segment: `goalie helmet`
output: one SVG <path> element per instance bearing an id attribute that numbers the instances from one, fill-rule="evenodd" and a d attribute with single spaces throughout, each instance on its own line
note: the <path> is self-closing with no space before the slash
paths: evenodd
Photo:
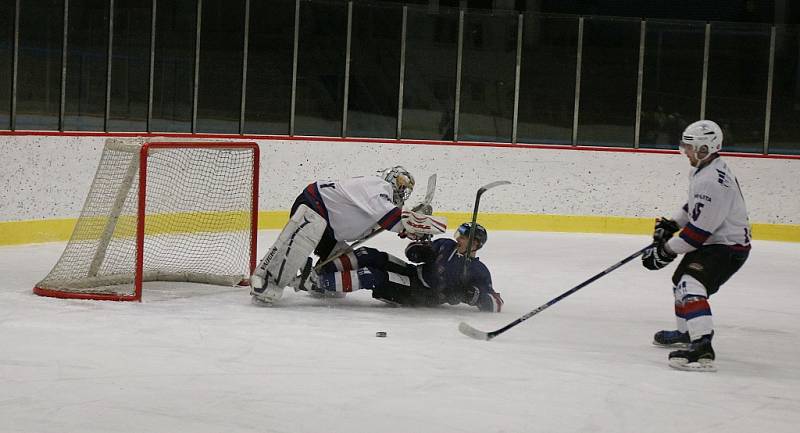
<path id="1" fill-rule="evenodd" d="M 405 201 L 410 197 L 415 185 L 414 177 L 403 167 L 399 165 L 379 171 L 379 176 L 391 184 L 393 189 L 393 201 L 397 207 L 402 207 Z"/>
<path id="2" fill-rule="evenodd" d="M 715 153 L 719 152 L 721 148 L 723 140 L 723 132 L 717 123 L 709 120 L 700 120 L 689 125 L 684 131 L 682 135 L 680 147 L 683 148 L 688 147 L 692 148 L 695 154 L 705 154 L 706 156 L 697 159 L 702 160 Z"/>
<path id="3" fill-rule="evenodd" d="M 486 242 L 488 238 L 488 234 L 486 230 L 482 225 L 475 223 L 475 232 L 473 240 L 478 243 L 477 249 L 480 249 Z M 456 236 L 462 236 L 469 237 L 470 231 L 472 227 L 473 223 L 469 222 L 465 222 L 459 226 L 456 232 Z"/>

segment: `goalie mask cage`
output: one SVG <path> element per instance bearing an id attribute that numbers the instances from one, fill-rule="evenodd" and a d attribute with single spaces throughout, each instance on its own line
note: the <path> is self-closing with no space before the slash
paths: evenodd
<path id="1" fill-rule="evenodd" d="M 141 301 L 142 283 L 153 281 L 188 282 L 231 286 L 248 284 L 248 279 L 255 266 L 258 200 L 259 148 L 254 142 L 167 141 L 168 139 L 120 138 L 107 140 L 96 173 L 77 223 L 61 257 L 50 273 L 32 289 L 37 295 L 64 298 L 127 301 Z"/>

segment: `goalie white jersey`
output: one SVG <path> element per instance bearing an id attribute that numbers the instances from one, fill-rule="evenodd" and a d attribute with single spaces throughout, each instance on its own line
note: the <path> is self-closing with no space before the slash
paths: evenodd
<path id="1" fill-rule="evenodd" d="M 314 200 L 322 205 L 315 210 L 327 219 L 336 239 L 347 242 L 358 240 L 365 236 L 369 230 L 365 231 L 364 227 L 372 228 L 377 224 L 387 230 L 397 232 L 402 231 L 401 216 L 402 210 L 395 205 L 392 200 L 393 193 L 392 186 L 382 178 L 371 176 L 366 176 L 337 181 L 318 181 L 308 186 L 305 193 L 315 199 L 315 194 L 320 200 Z"/>
<path id="2" fill-rule="evenodd" d="M 668 246 L 674 253 L 681 254 L 693 251 L 703 245 L 714 244 L 729 245 L 744 248 L 749 248 L 751 233 L 745 202 L 736 177 L 724 161 L 717 157 L 701 169 L 693 169 L 690 174 L 688 201 L 672 218 L 683 228 L 678 236 L 669 240 Z"/>

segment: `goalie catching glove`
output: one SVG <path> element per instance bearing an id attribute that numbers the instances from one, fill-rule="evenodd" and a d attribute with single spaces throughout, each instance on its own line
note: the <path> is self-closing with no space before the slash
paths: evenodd
<path id="1" fill-rule="evenodd" d="M 401 217 L 402 231 L 398 234 L 402 238 L 408 238 L 414 240 L 429 238 L 436 235 L 445 233 L 447 228 L 446 223 L 446 218 L 442 217 L 436 217 L 419 213 L 412 211 L 403 211 Z"/>

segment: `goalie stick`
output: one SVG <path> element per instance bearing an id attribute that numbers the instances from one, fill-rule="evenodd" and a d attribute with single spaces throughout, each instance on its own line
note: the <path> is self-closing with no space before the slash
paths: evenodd
<path id="1" fill-rule="evenodd" d="M 314 268 L 314 272 L 319 272 L 323 266 L 331 262 L 343 254 L 346 254 L 353 251 L 358 246 L 364 243 L 385 230 L 382 228 L 378 228 L 373 230 L 367 235 L 351 244 L 348 247 L 336 252 L 334 252 L 325 259 L 319 262 Z M 435 194 L 437 176 L 435 173 L 430 175 L 427 182 L 426 193 L 422 201 L 413 207 L 412 211 L 417 212 L 424 211 L 432 211 L 431 204 Z"/>
<path id="2" fill-rule="evenodd" d="M 478 340 L 490 340 L 522 322 L 537 314 L 589 284 L 613 271 L 623 265 L 644 253 L 644 252 L 654 244 L 650 244 L 611 266 L 608 268 L 539 307 L 529 312 L 512 322 L 494 331 L 486 332 L 478 330 L 464 322 L 459 323 L 459 331 L 465 335 Z"/>
<path id="3" fill-rule="evenodd" d="M 478 189 L 476 196 L 471 223 L 471 227 L 475 227 L 481 196 L 488 190 L 498 186 L 511 184 L 511 182 L 503 180 L 504 181 L 496 181 L 485 185 Z M 462 275 L 465 280 L 467 274 L 469 261 L 471 261 L 471 254 L 470 254 L 476 230 L 470 229 L 466 250 L 467 252 Z"/>

